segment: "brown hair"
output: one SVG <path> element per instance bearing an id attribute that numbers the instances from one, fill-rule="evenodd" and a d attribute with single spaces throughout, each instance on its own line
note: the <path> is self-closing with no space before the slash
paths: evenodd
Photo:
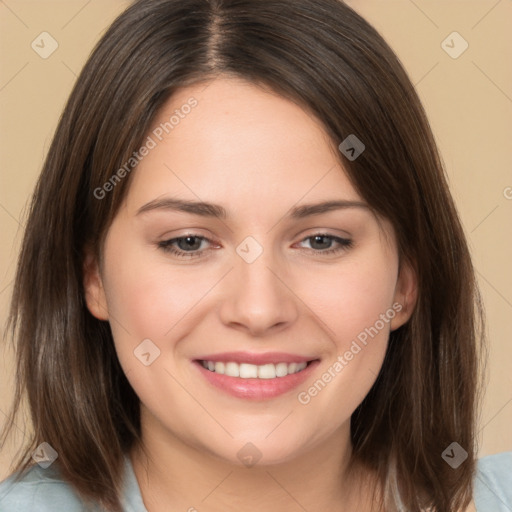
<path id="1" fill-rule="evenodd" d="M 431 130 L 417 94 L 398 59 L 376 30 L 343 2 L 335 0 L 138 0 L 119 16 L 98 43 L 77 80 L 60 121 L 33 196 L 17 270 L 9 324 L 17 345 L 17 382 L 13 408 L 1 440 L 5 441 L 24 395 L 27 399 L 35 432 L 14 470 L 27 469 L 32 449 L 46 441 L 59 453 L 58 464 L 63 477 L 86 499 L 97 500 L 113 511 L 121 510 L 119 494 L 123 453 L 140 440 L 139 400 L 118 364 L 109 324 L 92 317 L 84 303 L 83 272 L 84 248 L 90 246 L 99 258 L 102 241 L 130 183 L 130 174 L 100 200 L 95 194 L 141 145 L 155 115 L 176 89 L 224 74 L 236 76 L 267 87 L 311 111 L 322 123 L 336 145 L 353 133 L 365 144 L 365 150 L 355 161 L 337 154 L 356 190 L 377 213 L 390 220 L 395 229 L 401 261 L 409 261 L 417 271 L 419 295 L 411 320 L 390 335 L 388 351 L 378 379 L 352 417 L 353 458 L 376 472 L 385 491 L 398 496 L 408 511 L 418 512 L 423 505 L 440 512 L 466 507 L 471 497 L 476 454 L 475 426 L 480 384 L 478 365 L 483 337 L 483 314 L 470 255 Z M 455 440 L 469 453 L 466 462 L 453 470 L 440 455 Z"/>

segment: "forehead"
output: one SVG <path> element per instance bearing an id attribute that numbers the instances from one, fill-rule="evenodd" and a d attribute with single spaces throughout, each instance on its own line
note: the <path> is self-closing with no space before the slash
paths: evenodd
<path id="1" fill-rule="evenodd" d="M 162 107 L 155 118 L 147 135 L 151 140 L 151 149 L 141 160 L 135 171 L 128 198 L 133 207 L 139 207 L 142 202 L 167 194 L 190 199 L 216 202 L 261 212 L 265 205 L 279 203 L 290 207 L 303 199 L 307 202 L 329 199 L 362 200 L 351 184 L 336 154 L 336 146 L 330 139 L 320 121 L 295 103 L 269 90 L 265 90 L 241 79 L 220 77 L 208 82 L 180 89 Z"/>

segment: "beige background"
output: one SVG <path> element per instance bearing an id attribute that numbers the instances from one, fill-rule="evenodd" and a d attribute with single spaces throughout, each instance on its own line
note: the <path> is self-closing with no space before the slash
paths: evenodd
<path id="1" fill-rule="evenodd" d="M 439 0 L 349 0 L 350 4 L 376 27 L 399 55 L 423 101 L 444 160 L 454 196 L 461 214 L 474 258 L 487 310 L 490 347 L 487 389 L 480 427 L 481 456 L 512 449 L 512 271 L 512 146 L 512 38 L 510 28 L 512 5 L 510 0 L 451 1 Z M 0 0 L 0 131 L 1 135 L 0 198 L 0 320 L 3 331 L 23 224 L 23 212 L 34 185 L 62 109 L 78 73 L 93 46 L 114 18 L 129 2 L 117 0 L 64 0 L 58 1 Z M 12 354 L 2 349 L 0 373 L 0 424 L 4 421 L 11 395 L 13 370 Z M 45 30 L 58 42 L 58 49 L 46 59 L 41 58 L 30 45 Z M 470 46 L 455 60 L 442 48 L 442 42 L 455 30 Z M 20 419 L 17 439 L 0 456 L 0 479 L 7 473 L 15 445 L 22 440 L 26 427 Z M 447 43 L 453 52 L 462 48 L 463 41 L 449 36 Z"/>

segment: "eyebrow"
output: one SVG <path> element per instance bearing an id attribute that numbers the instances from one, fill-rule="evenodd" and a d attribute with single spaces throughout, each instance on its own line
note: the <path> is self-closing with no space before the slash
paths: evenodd
<path id="1" fill-rule="evenodd" d="M 147 203 L 138 209 L 136 215 L 158 210 L 166 210 L 183 212 L 205 217 L 212 217 L 222 219 L 227 219 L 228 215 L 225 208 L 217 204 L 199 201 L 195 201 L 165 197 L 167 198 L 156 199 Z M 341 209 L 354 208 L 360 208 L 370 210 L 369 206 L 365 203 L 360 201 L 340 200 L 331 200 L 314 204 L 307 204 L 293 207 L 286 216 L 295 219 L 299 219 L 332 211 Z"/>

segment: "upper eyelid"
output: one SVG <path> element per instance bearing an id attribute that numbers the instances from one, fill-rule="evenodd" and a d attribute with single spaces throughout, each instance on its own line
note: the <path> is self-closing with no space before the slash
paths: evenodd
<path id="1" fill-rule="evenodd" d="M 165 237 L 160 241 L 170 241 L 183 238 L 192 237 L 204 239 L 211 241 L 215 241 L 215 238 L 199 233 L 194 232 L 190 231 L 176 236 L 170 237 Z M 330 232 L 329 228 L 324 230 L 320 229 L 308 234 L 302 235 L 301 240 L 307 238 L 319 235 L 323 235 L 328 236 L 340 238 L 350 238 L 353 236 L 348 234 L 346 236 Z M 293 238 L 297 238 L 296 234 Z"/>
<path id="2" fill-rule="evenodd" d="M 331 238 L 336 242 L 336 239 L 341 240 L 347 240 L 352 241 L 352 236 L 342 236 L 335 234 L 329 232 L 328 230 L 324 231 L 321 230 L 302 236 L 298 242 L 302 242 L 308 239 L 312 238 L 316 236 L 325 236 Z M 203 241 L 206 241 L 214 244 L 218 244 L 215 239 L 213 239 L 207 236 L 196 233 L 190 232 L 192 233 L 187 233 L 174 237 L 161 240 L 158 244 L 168 243 L 172 242 L 176 242 L 177 240 L 189 237 L 197 238 Z"/>
<path id="3" fill-rule="evenodd" d="M 313 236 L 320 234 L 345 239 L 352 239 L 353 235 L 346 230 L 338 228 L 308 227 L 310 228 L 302 229 L 290 238 L 295 239 L 302 233 L 301 240 Z M 193 228 L 185 228 L 184 233 L 173 236 L 162 235 L 161 241 L 166 241 L 175 240 L 181 238 L 185 238 L 189 236 L 193 236 L 199 238 L 206 239 L 213 242 L 217 241 L 216 237 L 210 237 L 209 235 L 201 233 L 201 228 Z M 194 230 L 198 229 L 198 231 Z"/>

